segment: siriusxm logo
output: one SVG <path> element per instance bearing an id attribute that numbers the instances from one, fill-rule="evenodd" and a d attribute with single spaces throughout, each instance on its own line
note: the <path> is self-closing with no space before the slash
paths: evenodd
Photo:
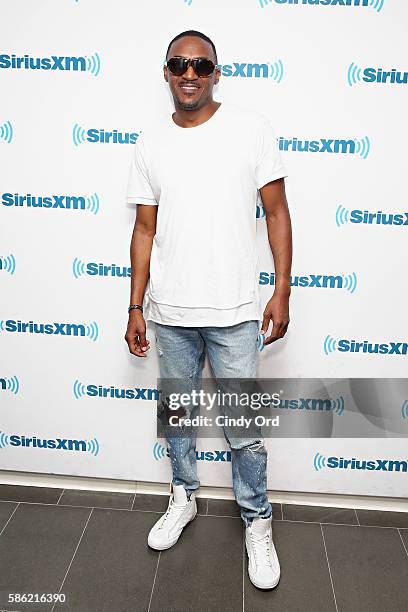
<path id="1" fill-rule="evenodd" d="M 4 141 L 8 144 L 10 144 L 13 138 L 13 131 L 12 124 L 8 121 L 3 122 L 5 123 L 0 124 L 0 140 Z"/>
<path id="2" fill-rule="evenodd" d="M 296 287 L 323 288 L 324 289 L 343 289 L 351 293 L 355 293 L 357 286 L 357 276 L 355 272 L 349 274 L 335 275 L 323 275 L 319 274 L 299 275 L 291 275 L 290 280 L 291 286 Z M 259 285 L 275 285 L 275 272 L 265 272 L 261 271 L 259 277 Z"/>
<path id="3" fill-rule="evenodd" d="M 263 8 L 271 4 L 286 5 L 318 6 L 333 6 L 356 7 L 369 7 L 378 12 L 382 10 L 385 0 L 258 0 L 260 7 Z"/>
<path id="4" fill-rule="evenodd" d="M 316 140 L 303 140 L 296 138 L 288 139 L 281 137 L 277 139 L 280 151 L 286 151 L 312 153 L 320 153 L 357 155 L 366 160 L 371 147 L 369 138 L 366 136 L 360 139 L 327 139 L 323 138 Z"/>
<path id="5" fill-rule="evenodd" d="M 33 57 L 27 54 L 21 56 L 17 56 L 13 54 L 0 54 L 0 69 L 23 70 L 70 71 L 78 72 L 79 71 L 92 73 L 95 77 L 99 75 L 101 67 L 101 61 L 98 52 L 90 56 L 58 56 L 54 55 L 45 57 Z"/>
<path id="6" fill-rule="evenodd" d="M 16 193 L 6 192 L 1 195 L 1 202 L 4 206 L 21 208 L 22 207 L 37 209 L 51 209 L 78 210 L 90 212 L 96 215 L 99 211 L 100 201 L 98 194 L 94 193 L 89 196 L 55 195 L 41 196 L 43 195 L 33 195 L 30 193 L 23 195 Z"/>
<path id="7" fill-rule="evenodd" d="M 99 441 L 95 438 L 89 440 L 83 439 L 49 438 L 41 438 L 34 436 L 30 437 L 15 434 L 9 435 L 1 431 L 0 432 L 0 449 L 3 449 L 9 446 L 16 447 L 35 448 L 48 450 L 49 449 L 62 450 L 80 452 L 88 452 L 96 457 L 99 452 Z"/>
<path id="8" fill-rule="evenodd" d="M 324 338 L 323 347 L 323 351 L 326 356 L 336 351 L 344 353 L 359 353 L 370 354 L 393 355 L 407 355 L 408 347 L 408 342 L 392 342 L 378 343 L 370 342 L 366 340 L 360 341 L 345 339 L 337 340 L 328 335 Z"/>
<path id="9" fill-rule="evenodd" d="M 314 469 L 318 471 L 324 468 L 339 469 L 364 470 L 371 471 L 403 472 L 407 472 L 408 465 L 408 461 L 404 460 L 377 459 L 373 460 L 359 459 L 354 458 L 348 459 L 341 457 L 332 456 L 327 458 L 319 453 L 316 453 L 313 460 Z"/>
<path id="10" fill-rule="evenodd" d="M 370 212 L 368 210 L 354 209 L 350 211 L 341 205 L 339 205 L 336 210 L 335 217 L 336 225 L 339 227 L 348 223 L 370 225 L 381 225 L 404 226 L 408 226 L 408 212 L 392 213 L 386 213 L 382 211 Z"/>
<path id="11" fill-rule="evenodd" d="M 111 131 L 106 131 L 102 128 L 91 128 L 86 130 L 76 123 L 75 122 L 72 132 L 72 138 L 76 147 L 85 142 L 93 143 L 112 144 L 134 144 L 140 134 L 136 132 L 121 132 L 115 129 Z"/>
<path id="12" fill-rule="evenodd" d="M 31 320 L 27 322 L 12 320 L 0 320 L 0 332 L 22 333 L 54 335 L 69 336 L 76 336 L 86 337 L 93 341 L 97 341 L 99 334 L 98 324 L 94 321 L 88 324 L 61 323 L 57 322 L 49 323 L 37 323 Z"/>
<path id="13" fill-rule="evenodd" d="M 105 387 L 107 386 L 88 384 L 87 386 L 78 380 L 75 380 L 73 386 L 73 392 L 76 399 L 79 399 L 85 396 L 92 397 L 115 399 L 158 400 L 159 398 L 159 391 L 154 388 L 118 388 L 114 386 Z"/>
<path id="14" fill-rule="evenodd" d="M 8 273 L 12 275 L 15 273 L 16 264 L 14 254 L 9 254 L 11 255 L 3 256 L 0 255 L 0 271 L 3 271 Z"/>
<path id="15" fill-rule="evenodd" d="M 350 87 L 363 82 L 379 84 L 408 84 L 408 72 L 406 71 L 402 72 L 394 68 L 389 71 L 384 70 L 381 68 L 368 67 L 362 68 L 353 62 L 349 66 L 347 73 L 347 81 Z"/>
<path id="16" fill-rule="evenodd" d="M 269 78 L 279 83 L 282 81 L 284 71 L 283 67 L 283 63 L 280 59 L 272 63 L 268 62 L 264 63 L 241 63 L 235 62 L 232 64 L 220 64 L 218 65 L 223 76 L 228 77 L 256 78 Z"/>
<path id="17" fill-rule="evenodd" d="M 19 379 L 14 375 L 15 376 L 0 378 L 0 391 L 7 391 L 15 395 L 19 393 L 20 387 Z"/>
<path id="18" fill-rule="evenodd" d="M 200 461 L 217 462 L 231 462 L 231 451 L 223 450 L 216 450 L 212 451 L 196 451 L 196 459 Z M 156 460 L 159 460 L 165 457 L 169 457 L 169 449 L 164 447 L 157 442 L 153 445 L 153 455 Z"/>
<path id="19" fill-rule="evenodd" d="M 120 267 L 115 264 L 108 265 L 101 263 L 91 262 L 85 263 L 81 260 L 75 257 L 72 266 L 72 271 L 75 278 L 78 278 L 83 275 L 109 277 L 116 277 L 129 278 L 131 275 L 131 267 L 123 266 Z"/>
<path id="20" fill-rule="evenodd" d="M 293 410 L 301 410 L 321 412 L 333 412 L 340 416 L 343 414 L 345 404 L 343 396 L 339 396 L 337 399 L 317 398 L 307 398 L 285 399 L 281 399 L 277 408 Z"/>

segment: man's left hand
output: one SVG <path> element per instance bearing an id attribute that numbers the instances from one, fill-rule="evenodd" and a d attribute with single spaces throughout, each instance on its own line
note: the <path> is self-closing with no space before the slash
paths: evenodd
<path id="1" fill-rule="evenodd" d="M 270 344 L 278 339 L 282 338 L 286 333 L 289 323 L 289 294 L 284 294 L 275 293 L 266 305 L 263 315 L 263 320 L 261 329 L 261 333 L 266 333 L 268 329 L 271 319 L 273 324 L 272 331 L 270 335 L 264 339 L 264 345 Z"/>

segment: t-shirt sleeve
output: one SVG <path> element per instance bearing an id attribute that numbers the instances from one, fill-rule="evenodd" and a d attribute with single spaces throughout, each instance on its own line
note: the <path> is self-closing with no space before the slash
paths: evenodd
<path id="1" fill-rule="evenodd" d="M 146 154 L 143 136 L 141 134 L 137 139 L 134 148 L 130 166 L 126 202 L 129 204 L 140 204 L 157 206 L 159 204 L 156 200 L 150 183 L 146 161 Z"/>
<path id="2" fill-rule="evenodd" d="M 283 177 L 287 177 L 287 172 L 282 160 L 276 139 L 276 134 L 269 120 L 265 118 L 261 132 L 257 159 L 255 171 L 256 185 L 259 189 L 269 182 Z"/>

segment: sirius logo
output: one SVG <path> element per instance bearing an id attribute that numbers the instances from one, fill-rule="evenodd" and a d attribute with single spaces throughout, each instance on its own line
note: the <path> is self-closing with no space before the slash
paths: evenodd
<path id="1" fill-rule="evenodd" d="M 10 144 L 13 138 L 13 131 L 12 124 L 8 121 L 3 122 L 5 123 L 0 124 L 0 140 L 4 141 L 8 144 Z"/>
<path id="2" fill-rule="evenodd" d="M 231 451 L 221 450 L 216 450 L 212 451 L 196 451 L 196 459 L 200 461 L 217 462 L 231 462 Z M 165 457 L 170 457 L 169 449 L 164 447 L 157 442 L 153 445 L 153 455 L 156 460 L 159 460 Z"/>
<path id="3" fill-rule="evenodd" d="M 338 340 L 327 335 L 323 342 L 323 351 L 326 356 L 336 351 L 344 353 L 358 353 L 369 354 L 392 355 L 407 355 L 408 347 L 408 342 L 396 342 L 392 341 L 381 343 L 370 342 L 367 340 L 361 341 L 345 339 Z"/>
<path id="4" fill-rule="evenodd" d="M 99 441 L 95 438 L 89 440 L 85 439 L 47 438 L 40 438 L 35 436 L 29 437 L 25 435 L 20 435 L 14 434 L 10 435 L 0 430 L 0 450 L 10 446 L 14 447 L 35 448 L 48 450 L 50 449 L 70 451 L 81 452 L 87 452 L 95 456 L 97 456 L 99 452 Z"/>
<path id="5" fill-rule="evenodd" d="M 3 256 L 0 255 L 0 271 L 3 271 L 8 273 L 12 275 L 14 275 L 16 266 L 15 258 L 13 254 L 9 254 L 11 255 Z"/>
<path id="6" fill-rule="evenodd" d="M 61 323 L 57 322 L 49 323 L 37 323 L 31 320 L 27 322 L 19 320 L 0 320 L 0 332 L 23 333 L 53 335 L 82 337 L 86 337 L 93 341 L 97 341 L 99 334 L 99 329 L 98 324 L 94 321 L 88 324 Z"/>
<path id="7" fill-rule="evenodd" d="M 343 414 L 345 404 L 343 396 L 340 396 L 335 399 L 311 398 L 281 399 L 277 408 L 293 410 L 301 410 L 321 412 L 333 412 L 340 416 Z"/>
<path id="8" fill-rule="evenodd" d="M 15 395 L 19 393 L 20 387 L 20 385 L 18 377 L 14 375 L 15 376 L 0 378 L 0 391 L 7 391 Z"/>
<path id="9" fill-rule="evenodd" d="M 332 456 L 327 458 L 319 453 L 316 453 L 313 459 L 313 465 L 315 470 L 318 471 L 324 468 L 339 469 L 364 470 L 371 471 L 403 472 L 407 472 L 408 466 L 408 460 L 402 460 L 378 459 L 373 460 L 359 459 L 354 458 L 349 459 L 341 457 Z"/>
<path id="10" fill-rule="evenodd" d="M 362 82 L 380 84 L 402 84 L 406 85 L 408 82 L 408 71 L 403 72 L 394 68 L 389 71 L 379 68 L 370 67 L 362 68 L 353 62 L 349 66 L 347 73 L 347 81 L 350 87 L 357 84 L 361 84 Z"/>
<path id="11" fill-rule="evenodd" d="M 370 225 L 408 226 L 408 212 L 393 213 L 389 213 L 381 211 L 371 212 L 367 210 L 355 209 L 350 211 L 341 205 L 339 205 L 336 210 L 335 217 L 337 228 L 347 223 Z"/>
<path id="12" fill-rule="evenodd" d="M 101 67 L 101 61 L 98 52 L 90 56 L 58 56 L 54 55 L 46 57 L 32 57 L 27 54 L 21 56 L 17 56 L 13 54 L 0 54 L 0 69 L 25 70 L 67 71 L 74 72 L 82 71 L 83 72 L 89 72 L 95 76 L 99 75 Z"/>
<path id="13" fill-rule="evenodd" d="M 380 12 L 382 9 L 384 4 L 384 0 L 258 0 L 260 7 L 264 8 L 269 5 L 274 3 L 280 5 L 291 5 L 322 6 L 333 6 L 356 7 L 368 7 L 373 8 L 376 12 Z"/>
<path id="14" fill-rule="evenodd" d="M 88 196 L 84 195 L 75 196 L 71 195 L 34 195 L 30 193 L 22 195 L 18 193 L 4 192 L 1 197 L 1 202 L 4 206 L 20 208 L 24 207 L 34 209 L 56 209 L 82 211 L 89 212 L 95 215 L 99 213 L 100 199 L 96 192 Z"/>
<path id="15" fill-rule="evenodd" d="M 85 263 L 81 260 L 75 257 L 72 264 L 72 270 L 74 277 L 78 279 L 81 276 L 85 275 L 107 277 L 116 277 L 127 278 L 131 277 L 131 267 L 123 266 L 120 267 L 115 264 L 108 265 L 101 263 L 91 262 Z"/>
<path id="16" fill-rule="evenodd" d="M 283 67 L 283 63 L 280 59 L 272 63 L 268 62 L 259 64 L 260 63 L 239 63 L 235 62 L 232 64 L 220 64 L 217 66 L 221 69 L 221 74 L 226 77 L 260 78 L 270 78 L 278 83 L 282 81 L 284 71 Z"/>
<path id="17" fill-rule="evenodd" d="M 327 139 L 323 138 L 318 140 L 302 140 L 297 138 L 287 139 L 283 137 L 277 138 L 279 149 L 283 151 L 314 153 L 345 154 L 352 155 L 357 155 L 366 160 L 371 147 L 369 138 L 366 136 L 360 139 Z"/>
<path id="18" fill-rule="evenodd" d="M 80 399 L 85 396 L 90 397 L 117 399 L 156 400 L 156 402 L 159 398 L 159 391 L 155 388 L 140 388 L 136 387 L 130 388 L 118 388 L 114 386 L 106 386 L 90 384 L 86 385 L 76 379 L 73 385 L 73 392 L 76 399 Z"/>
<path id="19" fill-rule="evenodd" d="M 102 128 L 91 128 L 86 130 L 76 123 L 73 125 L 72 135 L 73 143 L 77 146 L 86 142 L 92 143 L 113 144 L 134 144 L 141 132 L 121 132 L 115 129 L 111 131 L 106 131 Z"/>
<path id="20" fill-rule="evenodd" d="M 290 280 L 291 286 L 296 287 L 321 288 L 326 289 L 343 289 L 351 293 L 355 293 L 357 286 L 357 276 L 355 272 L 349 274 L 335 275 L 330 275 L 312 274 L 300 276 L 301 275 L 291 275 Z M 265 272 L 261 271 L 259 277 L 259 285 L 275 285 L 275 272 Z"/>

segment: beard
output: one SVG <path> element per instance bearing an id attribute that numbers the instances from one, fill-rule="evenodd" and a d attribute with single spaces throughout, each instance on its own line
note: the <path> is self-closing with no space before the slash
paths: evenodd
<path id="1" fill-rule="evenodd" d="M 177 96 L 176 98 L 176 108 L 178 108 L 182 110 L 195 110 L 201 106 L 202 101 L 196 100 L 198 101 L 185 102 L 181 101 Z"/>

